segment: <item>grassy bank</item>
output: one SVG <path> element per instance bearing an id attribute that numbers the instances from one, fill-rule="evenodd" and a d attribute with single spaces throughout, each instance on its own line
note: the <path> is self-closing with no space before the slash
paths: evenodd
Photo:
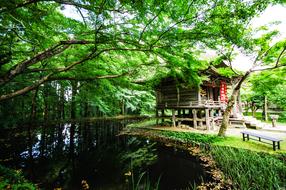
<path id="1" fill-rule="evenodd" d="M 282 189 L 286 187 L 286 155 L 285 151 L 275 152 L 271 150 L 271 146 L 253 142 L 245 142 L 240 138 L 232 137 L 222 138 L 215 135 L 211 135 L 187 132 L 151 130 L 142 123 L 140 123 L 138 128 L 134 123 L 129 130 L 136 131 L 137 136 L 141 132 L 146 133 L 145 137 L 151 136 L 161 138 L 166 138 L 168 140 L 176 141 L 185 143 L 186 146 L 191 146 L 204 145 L 203 148 L 207 144 L 211 148 L 204 149 L 206 155 L 210 155 L 217 165 L 223 172 L 226 178 L 231 180 L 235 189 L 270 189 Z M 152 121 L 148 121 L 147 124 L 152 124 Z"/>
<path id="2" fill-rule="evenodd" d="M 205 131 L 199 131 L 183 130 L 179 128 L 165 127 L 156 127 L 156 120 L 152 119 L 148 119 L 150 120 L 145 120 L 128 125 L 128 128 L 133 129 L 144 129 L 148 130 L 151 129 L 154 133 L 158 133 L 156 134 L 165 136 L 169 138 L 182 140 L 186 142 L 189 141 L 193 141 L 201 143 L 212 143 L 213 145 L 233 147 L 236 148 L 246 149 L 259 152 L 264 152 L 272 154 L 286 153 L 286 138 L 281 143 L 281 150 L 273 151 L 272 146 L 267 144 L 262 143 L 255 141 L 242 141 L 242 136 L 228 136 L 223 138 L 219 137 L 215 134 L 210 134 L 208 135 L 200 134 Z"/>

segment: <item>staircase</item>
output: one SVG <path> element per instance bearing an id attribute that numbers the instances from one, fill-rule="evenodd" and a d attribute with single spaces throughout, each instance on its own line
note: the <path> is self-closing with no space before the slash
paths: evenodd
<path id="1" fill-rule="evenodd" d="M 244 116 L 245 122 L 246 127 L 248 128 L 257 129 L 261 129 L 265 127 L 265 124 L 255 118 L 251 116 Z"/>

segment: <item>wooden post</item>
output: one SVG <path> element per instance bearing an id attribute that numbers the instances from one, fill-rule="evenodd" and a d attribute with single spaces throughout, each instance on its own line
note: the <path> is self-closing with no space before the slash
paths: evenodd
<path id="1" fill-rule="evenodd" d="M 209 109 L 205 109 L 205 114 L 206 124 L 207 130 L 210 130 L 210 118 L 209 115 L 210 117 L 209 113 Z"/>
<path id="2" fill-rule="evenodd" d="M 172 119 L 173 127 L 176 127 L 176 122 L 175 111 L 176 110 L 172 109 Z"/>
<path id="3" fill-rule="evenodd" d="M 183 117 L 185 117 L 186 111 L 185 113 L 185 109 L 181 110 L 183 111 Z"/>
<path id="4" fill-rule="evenodd" d="M 203 125 L 202 116 L 202 110 L 200 109 L 198 113 L 198 118 L 200 119 L 199 122 L 199 126 L 201 129 Z"/>
<path id="5" fill-rule="evenodd" d="M 211 124 L 211 129 L 214 130 L 215 128 L 215 126 L 214 117 L 215 119 L 214 112 L 216 110 L 212 109 L 211 108 L 210 113 L 212 119 Z"/>
<path id="6" fill-rule="evenodd" d="M 197 110 L 195 109 L 192 110 L 193 116 L 193 125 L 196 130 L 197 128 Z"/>
<path id="7" fill-rule="evenodd" d="M 161 110 L 161 115 L 162 119 L 161 122 L 163 123 L 164 122 L 164 118 L 165 114 L 164 113 L 164 109 Z"/>
<path id="8" fill-rule="evenodd" d="M 222 116 L 222 112 L 220 108 L 218 111 L 218 115 L 221 117 Z"/>
<path id="9" fill-rule="evenodd" d="M 200 91 L 201 87 L 198 88 L 197 98 L 199 105 L 201 102 L 201 96 Z"/>
<path id="10" fill-rule="evenodd" d="M 159 123 L 159 117 L 158 119 L 159 115 L 159 112 L 157 108 L 156 109 L 156 125 L 160 124 Z"/>

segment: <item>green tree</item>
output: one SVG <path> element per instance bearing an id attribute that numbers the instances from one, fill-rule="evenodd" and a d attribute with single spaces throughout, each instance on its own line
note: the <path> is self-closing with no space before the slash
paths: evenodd
<path id="1" fill-rule="evenodd" d="M 253 42 L 252 47 L 249 49 L 255 53 L 251 54 L 257 54 L 252 64 L 254 66 L 247 71 L 242 75 L 236 83 L 233 89 L 225 111 L 224 112 L 222 124 L 219 131 L 218 136 L 224 136 L 227 129 L 229 125 L 229 119 L 231 111 L 234 105 L 235 99 L 237 97 L 242 85 L 248 78 L 252 73 L 256 72 L 260 72 L 269 70 L 273 71 L 286 66 L 286 41 L 284 40 L 276 43 L 272 46 L 269 45 L 275 33 L 267 33 L 261 37 L 253 40 L 248 40 Z M 231 57 L 229 61 L 231 64 Z"/>
<path id="2" fill-rule="evenodd" d="M 38 112 L 46 118 L 63 118 L 66 114 L 75 117 L 80 113 L 84 115 L 89 115 L 88 110 L 96 108 L 102 112 L 108 112 L 117 113 L 121 103 L 114 103 L 107 107 L 109 99 L 101 95 L 108 91 L 115 99 L 111 101 L 122 101 L 124 96 L 128 97 L 130 91 L 138 94 L 138 85 L 131 84 L 154 77 L 157 79 L 170 72 L 178 74 L 188 73 L 185 79 L 198 84 L 201 80 L 197 73 L 198 69 L 206 68 L 209 63 L 199 60 L 200 50 L 207 48 L 218 49 L 229 44 L 235 44 L 241 46 L 248 46 L 244 33 L 251 18 L 267 7 L 273 1 L 257 0 L 246 1 L 234 0 L 229 1 L 219 0 L 200 0 L 196 1 L 182 0 L 153 0 L 141 1 L 101 0 L 97 1 L 89 0 L 75 0 L 71 1 L 57 0 L 15 0 L 1 2 L 0 15 L 1 22 L 0 29 L 1 42 L 0 77 L 0 101 L 4 111 L 15 106 L 25 113 L 30 113 L 34 118 L 34 112 Z M 61 13 L 61 9 L 65 9 L 66 4 L 75 7 L 82 17 L 81 21 L 68 18 Z M 132 106 L 129 101 L 124 101 L 128 108 L 138 104 L 138 99 L 134 97 Z M 127 90 L 126 86 L 132 86 Z M 22 118 L 28 118 L 25 114 Z M 97 93 L 94 97 L 92 92 Z M 113 104 L 116 108 L 111 108 Z M 81 108 L 77 109 L 78 104 Z"/>

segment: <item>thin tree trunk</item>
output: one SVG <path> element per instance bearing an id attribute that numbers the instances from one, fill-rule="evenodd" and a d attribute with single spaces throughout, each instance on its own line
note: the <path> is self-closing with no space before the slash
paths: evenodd
<path id="1" fill-rule="evenodd" d="M 76 100 L 75 100 L 77 92 L 77 81 L 71 81 L 72 90 L 71 105 L 71 119 L 75 119 L 76 117 Z"/>
<path id="2" fill-rule="evenodd" d="M 122 115 L 125 115 L 125 109 L 124 100 L 122 100 L 121 103 L 121 109 Z"/>
<path id="3" fill-rule="evenodd" d="M 30 120 L 33 121 L 34 121 L 36 117 L 36 113 L 37 105 L 36 106 L 37 102 L 36 103 L 37 99 L 36 101 L 38 93 L 38 89 L 37 87 L 34 91 L 33 98 L 32 96 L 31 111 Z"/>
<path id="4" fill-rule="evenodd" d="M 44 100 L 44 119 L 46 122 L 49 118 L 49 104 L 48 100 L 49 92 L 48 93 L 49 89 L 48 87 L 50 86 L 47 84 L 45 84 L 44 89 L 44 98 L 43 96 Z"/>
<path id="5" fill-rule="evenodd" d="M 252 117 L 255 117 L 256 113 L 256 108 L 255 103 L 253 103 L 251 109 L 252 113 Z"/>
<path id="6" fill-rule="evenodd" d="M 267 102 L 268 104 L 267 95 L 265 95 L 264 100 L 264 120 L 267 121 L 268 121 L 268 109 Z"/>
<path id="7" fill-rule="evenodd" d="M 242 77 L 235 86 L 235 87 L 232 92 L 231 96 L 227 104 L 226 110 L 224 111 L 223 116 L 222 123 L 219 130 L 218 136 L 225 136 L 226 131 L 229 126 L 229 120 L 231 112 L 235 103 L 235 99 L 238 95 L 242 84 L 247 78 L 251 72 L 249 70 L 248 73 L 247 71 L 243 77 L 242 75 Z"/>
<path id="8" fill-rule="evenodd" d="M 63 85 L 61 85 L 60 92 L 60 110 L 59 108 L 60 119 L 65 119 L 65 96 L 64 98 L 65 94 L 65 89 Z"/>

